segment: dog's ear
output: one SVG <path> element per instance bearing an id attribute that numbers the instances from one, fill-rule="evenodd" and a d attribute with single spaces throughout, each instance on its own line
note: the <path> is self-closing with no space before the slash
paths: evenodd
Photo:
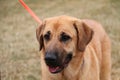
<path id="1" fill-rule="evenodd" d="M 77 34 L 77 47 L 79 51 L 83 52 L 85 49 L 87 45 L 91 40 L 94 32 L 93 31 L 85 22 L 77 20 L 76 22 L 75 20 L 74 26 L 76 30 Z"/>
<path id="2" fill-rule="evenodd" d="M 40 45 L 39 50 L 41 50 L 42 49 L 44 45 L 43 40 L 43 34 L 42 34 L 45 26 L 45 22 L 43 22 L 36 30 L 36 37 L 39 43 L 39 47 Z"/>

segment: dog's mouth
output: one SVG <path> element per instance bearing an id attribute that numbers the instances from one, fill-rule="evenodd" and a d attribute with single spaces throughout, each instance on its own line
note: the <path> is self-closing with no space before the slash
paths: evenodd
<path id="1" fill-rule="evenodd" d="M 52 73 L 57 73 L 63 70 L 65 68 L 63 66 L 59 66 L 53 67 L 47 66 L 49 67 L 49 71 Z"/>
<path id="2" fill-rule="evenodd" d="M 49 67 L 49 71 L 52 73 L 56 73 L 61 72 L 66 66 L 67 68 L 67 66 L 70 61 L 71 60 L 65 60 L 62 65 L 56 66 L 47 66 Z"/>
<path id="3" fill-rule="evenodd" d="M 72 54 L 68 54 L 63 62 L 64 63 L 59 64 L 61 63 L 58 64 L 58 62 L 56 66 L 56 63 L 52 64 L 47 64 L 48 67 L 50 72 L 54 74 L 57 73 L 61 72 L 63 69 L 67 67 L 72 58 Z"/>

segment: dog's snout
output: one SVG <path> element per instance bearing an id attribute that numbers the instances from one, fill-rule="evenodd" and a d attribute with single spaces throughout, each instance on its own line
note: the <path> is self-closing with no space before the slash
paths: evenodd
<path id="1" fill-rule="evenodd" d="M 45 58 L 46 61 L 51 61 L 52 62 L 56 61 L 57 57 L 57 56 L 52 53 L 46 53 Z"/>
<path id="2" fill-rule="evenodd" d="M 58 64 L 58 57 L 56 53 L 50 53 L 52 52 L 48 53 L 48 51 L 45 56 L 45 61 L 48 66 L 57 66 Z"/>

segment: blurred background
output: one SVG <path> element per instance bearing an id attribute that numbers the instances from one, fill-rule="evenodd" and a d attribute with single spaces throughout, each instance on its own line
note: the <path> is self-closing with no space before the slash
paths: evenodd
<path id="1" fill-rule="evenodd" d="M 0 0 L 0 76 L 1 80 L 41 80 L 41 75 L 39 54 L 39 47 L 38 43 L 36 39 L 36 29 L 39 25 L 29 14 L 18 1 L 19 0 Z M 84 18 L 91 19 L 95 20 L 101 23 L 104 27 L 109 36 L 110 36 L 112 44 L 112 80 L 120 80 L 120 0 L 24 0 L 27 5 L 37 14 L 40 19 L 43 19 L 49 17 L 61 15 L 67 15 L 76 17 L 82 19 Z"/>

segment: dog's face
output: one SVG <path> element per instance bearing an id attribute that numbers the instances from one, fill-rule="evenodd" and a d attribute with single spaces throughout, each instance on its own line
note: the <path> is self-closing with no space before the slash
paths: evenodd
<path id="1" fill-rule="evenodd" d="M 63 70 L 70 62 L 75 55 L 76 57 L 76 53 L 79 51 L 82 52 L 84 51 L 86 46 L 90 41 L 92 37 L 93 31 L 88 27 L 80 21 L 77 19 L 66 16 L 59 16 L 61 17 L 57 17 L 46 19 L 40 27 L 38 27 L 36 31 L 37 39 L 39 41 L 40 45 L 40 50 L 43 49 L 44 58 L 45 62 L 48 67 L 50 72 L 53 73 L 57 73 Z"/>

